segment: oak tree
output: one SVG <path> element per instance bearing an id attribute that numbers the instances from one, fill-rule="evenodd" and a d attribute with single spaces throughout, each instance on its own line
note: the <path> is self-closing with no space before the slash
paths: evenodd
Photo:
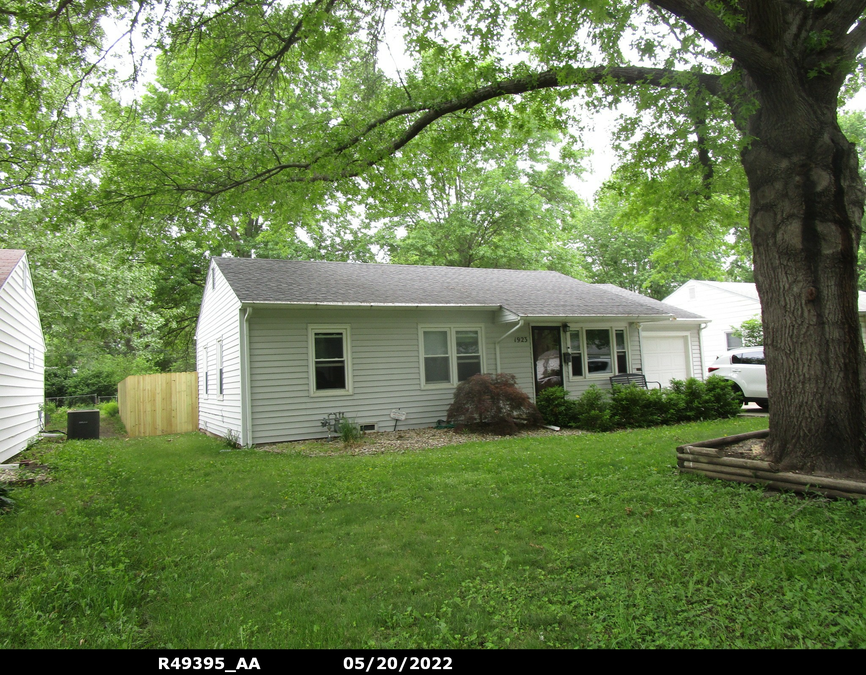
<path id="1" fill-rule="evenodd" d="M 218 204 L 230 191 L 265 209 L 281 199 L 303 206 L 305 198 L 362 190 L 369 171 L 387 171 L 421 133 L 435 133 L 444 117 L 468 119 L 466 143 L 495 143 L 500 128 L 516 119 L 564 134 L 580 132 L 580 120 L 567 103 L 579 97 L 595 108 L 629 99 L 638 113 L 628 129 L 639 138 L 627 151 L 640 154 L 647 173 L 689 163 L 702 173 L 698 190 L 713 191 L 715 158 L 721 139 L 736 138 L 749 191 L 749 227 L 756 283 L 762 300 L 769 394 L 774 401 L 768 450 L 783 468 L 846 472 L 866 469 L 866 360 L 857 315 L 857 266 L 864 198 L 856 151 L 840 129 L 836 114 L 846 82 L 859 81 L 866 38 L 866 0 L 553 0 L 537 5 L 469 0 L 429 1 L 399 5 L 386 0 L 352 4 L 334 0 L 279 3 L 229 0 L 204 4 L 182 2 L 152 25 L 168 87 L 162 92 L 178 113 L 158 132 L 157 142 L 116 148 L 116 165 L 133 170 L 134 179 L 105 193 L 114 204 L 169 203 L 186 212 L 206 202 Z M 40 36 L 78 25 L 74 16 L 130 6 L 119 3 L 20 0 L 21 9 L 4 12 L 4 43 L 14 57 Z M 379 66 L 395 11 L 414 64 L 388 77 Z M 173 142 L 182 153 L 160 153 L 162 141 Z M 8 74 L 21 64 L 13 59 L 0 63 Z M 81 53 L 75 40 L 64 54 Z"/>

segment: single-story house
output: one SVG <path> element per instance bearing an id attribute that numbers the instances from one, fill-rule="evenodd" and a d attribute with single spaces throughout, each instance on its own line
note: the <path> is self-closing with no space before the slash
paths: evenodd
<path id="1" fill-rule="evenodd" d="M 25 449 L 29 440 L 35 437 L 42 429 L 42 406 L 44 402 L 44 364 L 45 344 L 27 258 L 25 250 L 0 250 L 0 461 L 4 461 Z"/>
<path id="2" fill-rule="evenodd" d="M 519 386 L 532 397 L 544 388 L 558 383 L 577 395 L 594 383 L 608 389 L 611 374 L 644 371 L 650 381 L 701 375 L 700 333 L 703 317 L 612 286 L 587 284 L 556 272 L 258 259 L 214 258 L 209 268 L 196 333 L 200 429 L 217 436 L 237 435 L 243 445 L 313 438 L 327 435 L 321 421 L 333 413 L 341 413 L 370 430 L 393 430 L 396 421 L 400 428 L 429 426 L 444 418 L 457 384 L 478 372 L 514 373 Z M 676 352 L 671 359 L 660 355 L 664 350 Z"/>
<path id="3" fill-rule="evenodd" d="M 693 312 L 699 312 L 712 321 L 703 332 L 703 355 L 705 368 L 728 350 L 742 346 L 742 341 L 732 333 L 745 321 L 754 318 L 761 318 L 762 312 L 760 300 L 754 283 L 690 280 L 664 299 L 664 303 Z M 859 317 L 862 331 L 866 339 L 866 293 L 860 291 L 859 296 Z"/>

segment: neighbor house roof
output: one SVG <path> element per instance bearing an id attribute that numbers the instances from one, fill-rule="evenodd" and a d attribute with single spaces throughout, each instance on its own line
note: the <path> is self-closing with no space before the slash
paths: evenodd
<path id="1" fill-rule="evenodd" d="M 556 272 L 379 264 L 297 261 L 239 258 L 215 258 L 215 263 L 240 301 L 246 304 L 282 304 L 315 305 L 463 307 L 503 308 L 519 316 L 580 317 L 638 317 L 661 320 L 688 313 L 642 296 L 607 285 L 588 284 Z"/>
<path id="2" fill-rule="evenodd" d="M 24 256 L 26 252 L 24 250 L 8 249 L 0 249 L 0 288 L 4 285 L 7 279 L 12 271 Z"/>

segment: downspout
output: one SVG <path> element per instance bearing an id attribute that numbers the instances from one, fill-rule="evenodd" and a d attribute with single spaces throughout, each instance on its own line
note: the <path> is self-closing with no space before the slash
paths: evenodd
<path id="1" fill-rule="evenodd" d="M 251 387 L 250 364 L 249 331 L 249 318 L 252 312 L 252 308 L 248 306 L 245 310 L 242 326 L 242 378 L 243 382 L 241 403 L 242 407 L 241 432 L 241 444 L 246 447 L 252 444 L 251 411 Z"/>
<path id="2" fill-rule="evenodd" d="M 637 326 L 639 341 L 639 353 L 641 365 L 639 372 L 640 372 L 645 374 L 645 367 L 643 347 L 642 323 L 635 323 L 636 328 Z"/>
<path id="3" fill-rule="evenodd" d="M 524 320 L 520 319 L 515 327 L 510 330 L 495 342 L 496 366 L 496 372 L 501 374 L 500 349 L 500 342 L 523 326 Z"/>
<path id="4" fill-rule="evenodd" d="M 702 335 L 703 331 L 708 324 L 703 322 L 698 329 L 698 335 L 699 351 L 701 374 L 701 380 L 704 381 L 706 380 L 706 365 L 704 362 L 703 344 Z"/>

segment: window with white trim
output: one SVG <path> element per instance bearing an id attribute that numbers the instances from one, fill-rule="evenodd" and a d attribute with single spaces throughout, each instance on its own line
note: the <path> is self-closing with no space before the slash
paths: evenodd
<path id="1" fill-rule="evenodd" d="M 350 350 L 350 332 L 348 326 L 311 326 L 309 330 L 310 358 L 310 377 L 311 393 L 316 394 L 331 393 L 329 394 L 352 393 L 351 355 Z"/>
<path id="2" fill-rule="evenodd" d="M 571 362 L 570 374 L 572 379 L 598 376 L 605 377 L 629 372 L 628 365 L 628 355 L 626 333 L 625 329 L 601 328 L 573 328 L 569 334 Z"/>
<path id="3" fill-rule="evenodd" d="M 420 327 L 421 365 L 422 387 L 439 386 L 451 386 L 463 381 L 483 371 L 483 355 L 482 351 L 483 337 L 480 327 Z"/>

